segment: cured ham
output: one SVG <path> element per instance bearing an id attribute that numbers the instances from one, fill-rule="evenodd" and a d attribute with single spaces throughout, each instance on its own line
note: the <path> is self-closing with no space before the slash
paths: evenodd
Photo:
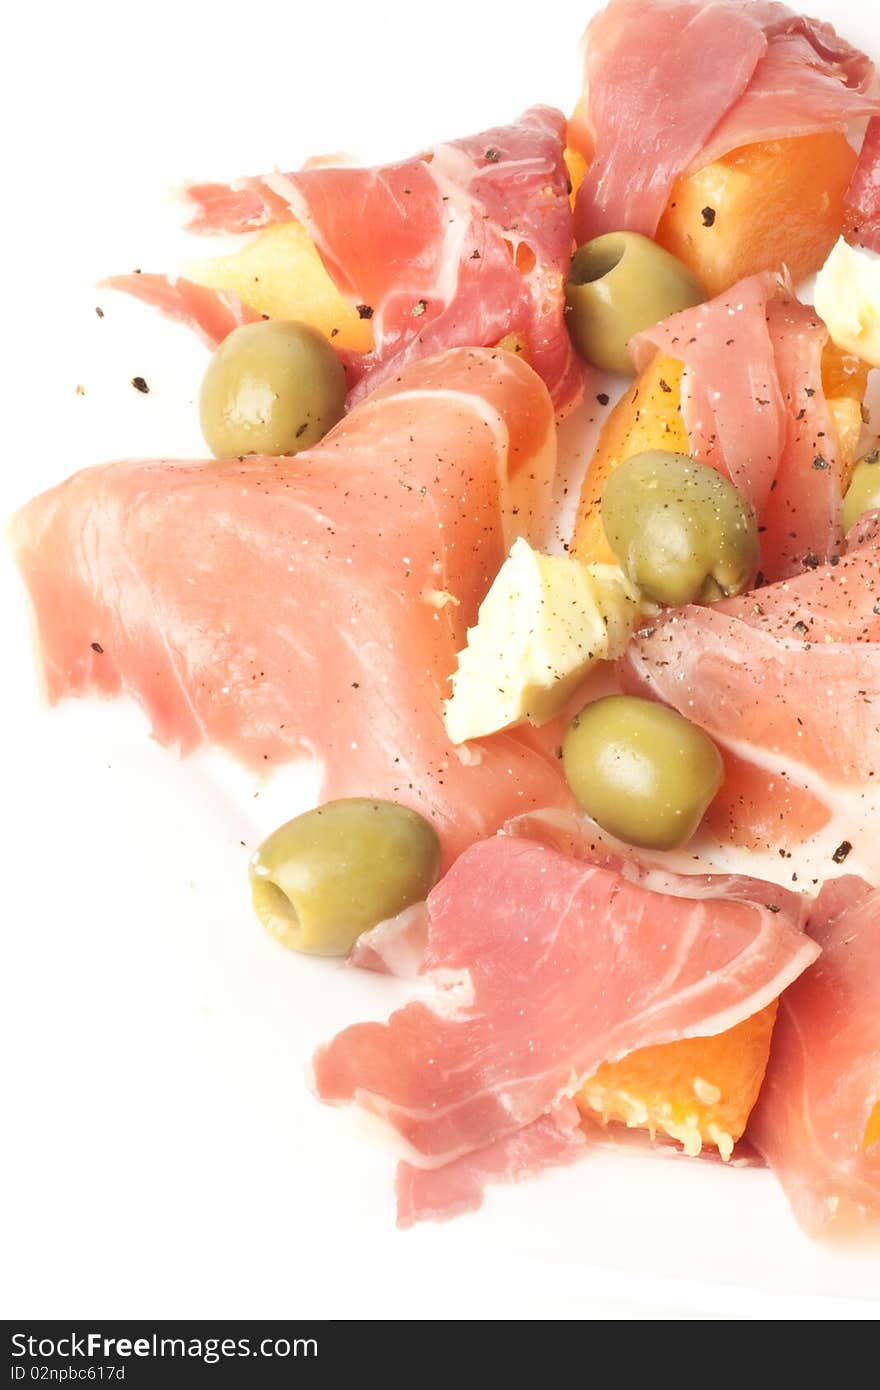
<path id="1" fill-rule="evenodd" d="M 438 145 L 422 156 L 378 168 L 331 166 L 246 179 L 236 186 L 196 184 L 187 190 L 193 209 L 193 231 L 243 232 L 296 218 L 308 231 L 339 290 L 369 314 L 376 346 L 350 363 L 351 404 L 416 360 L 454 346 L 491 346 L 512 333 L 520 340 L 528 361 L 544 379 L 560 414 L 575 404 L 581 393 L 583 374 L 563 323 L 564 289 L 573 242 L 573 225 L 563 153 L 565 122 L 560 112 L 535 106 L 516 122 L 458 141 Z M 115 285 L 146 298 L 143 278 L 117 277 Z M 159 284 L 154 302 L 164 309 L 168 290 Z"/>
<path id="2" fill-rule="evenodd" d="M 847 239 L 854 244 L 861 245 L 876 252 L 880 252 L 880 116 L 875 116 L 869 123 L 860 155 L 846 197 L 847 218 L 845 232 Z"/>
<path id="3" fill-rule="evenodd" d="M 529 806 L 566 804 L 569 796 L 557 761 L 518 733 L 499 735 L 460 754 L 446 739 L 441 709 L 456 652 L 515 534 L 541 534 L 553 480 L 555 445 L 552 404 L 540 379 L 510 352 L 460 350 L 409 368 L 342 421 L 316 448 L 292 458 L 253 458 L 221 463 L 123 462 L 85 471 L 27 505 L 14 521 L 13 542 L 34 602 L 48 696 L 130 693 L 144 707 L 157 739 L 186 753 L 209 741 L 261 773 L 295 756 L 317 756 L 323 764 L 325 798 L 360 794 L 400 800 L 431 817 L 450 856 Z"/>
<path id="4" fill-rule="evenodd" d="M 495 1146 L 556 1111 L 602 1063 L 653 1043 L 723 1031 L 767 1005 L 816 957 L 817 947 L 782 913 L 754 901 L 692 899 L 648 890 L 601 865 L 578 860 L 533 841 L 502 836 L 472 846 L 428 896 L 428 938 L 421 975 L 434 995 L 408 1003 L 385 1023 L 354 1024 L 317 1052 L 313 1063 L 316 1094 L 332 1104 L 355 1102 L 381 1117 L 397 1135 L 412 1167 L 444 1170 L 479 1152 L 477 1164 L 454 1169 L 451 1201 L 457 1205 L 463 1180 L 470 1203 L 478 1176 L 507 1163 Z M 431 1183 L 430 1206 L 447 1190 L 440 1179 Z M 400 1190 L 411 1193 L 413 1179 L 404 1171 Z M 400 1216 L 407 1219 L 408 1194 Z"/>
<path id="5" fill-rule="evenodd" d="M 629 229 L 653 236 L 676 179 L 736 148 L 766 140 L 846 127 L 850 121 L 880 110 L 871 86 L 873 71 L 871 60 L 837 36 L 831 26 L 796 15 L 781 4 L 740 0 L 612 0 L 589 25 L 584 42 L 584 93 L 570 127 L 570 139 L 590 164 L 577 196 L 574 225 L 579 243 L 606 231 Z"/>
<path id="6" fill-rule="evenodd" d="M 880 892 L 850 876 L 822 890 L 807 928 L 823 950 L 819 960 L 782 995 L 768 1070 L 760 1098 L 750 1120 L 749 1137 L 781 1181 L 801 1226 L 814 1236 L 848 1212 L 880 1216 Z"/>
<path id="7" fill-rule="evenodd" d="M 439 1168 L 425 1169 L 402 1161 L 398 1166 L 396 1182 L 397 1225 L 404 1230 L 422 1220 L 445 1220 L 480 1208 L 486 1186 L 519 1182 L 539 1174 L 547 1168 L 567 1165 L 585 1156 L 587 1141 L 576 1105 L 570 1099 L 561 1102 L 547 1115 L 484 1148 Z"/>
<path id="8" fill-rule="evenodd" d="M 844 557 L 791 579 L 709 607 L 690 606 L 653 621 L 638 633 L 621 668 L 625 686 L 669 703 L 706 730 L 722 750 L 726 764 L 725 781 L 688 853 L 703 853 L 713 862 L 773 878 L 813 894 L 826 879 L 852 872 L 880 885 L 880 849 L 876 829 L 880 812 L 880 584 L 880 545 L 876 527 L 865 527 Z"/>
<path id="9" fill-rule="evenodd" d="M 798 302 L 780 276 L 766 272 L 748 278 L 709 302 L 672 316 L 632 341 L 631 350 L 638 366 L 643 369 L 657 348 L 686 365 L 682 380 L 682 412 L 691 454 L 726 474 L 756 510 L 761 528 L 761 573 L 768 580 L 782 579 L 829 559 L 839 549 L 842 479 L 835 432 L 822 385 L 822 350 L 829 338 L 826 327 L 811 308 Z"/>
<path id="10" fill-rule="evenodd" d="M 208 288 L 182 277 L 173 282 L 163 275 L 133 273 L 129 275 L 110 277 L 101 282 L 102 287 L 121 290 L 158 309 L 170 319 L 183 323 L 197 332 L 210 347 L 214 347 L 238 326 L 260 320 L 262 316 L 248 306 L 235 294 Z"/>

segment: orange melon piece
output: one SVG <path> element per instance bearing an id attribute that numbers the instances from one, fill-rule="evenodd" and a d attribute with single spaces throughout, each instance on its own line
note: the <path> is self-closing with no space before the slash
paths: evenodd
<path id="1" fill-rule="evenodd" d="M 842 230 L 844 196 L 858 158 L 842 132 L 833 131 L 754 144 L 734 151 L 675 184 L 655 238 L 695 273 L 712 297 L 747 275 L 787 265 L 795 282 L 819 270 Z"/>
<path id="2" fill-rule="evenodd" d="M 187 267 L 187 277 L 201 284 L 234 293 L 253 309 L 272 318 L 289 318 L 309 323 L 323 333 L 337 348 L 366 353 L 373 347 L 373 334 L 370 321 L 359 316 L 357 309 L 340 294 L 324 266 L 309 234 L 299 223 L 291 221 L 267 228 L 245 244 L 242 249 L 228 256 L 210 258 Z"/>
<path id="3" fill-rule="evenodd" d="M 603 529 L 600 514 L 601 494 L 608 476 L 620 463 L 642 451 L 653 449 L 688 453 L 688 439 L 680 415 L 680 382 L 683 368 L 681 363 L 659 352 L 615 406 L 603 428 L 583 484 L 570 552 L 585 563 L 596 562 L 616 563 Z"/>
<path id="4" fill-rule="evenodd" d="M 869 1119 L 862 1141 L 861 1147 L 865 1152 L 880 1140 L 880 1102 L 874 1108 Z"/>
<path id="5" fill-rule="evenodd" d="M 704 1145 L 717 1148 L 723 1159 L 728 1159 L 737 1140 L 742 1136 L 765 1074 L 777 1008 L 776 1002 L 727 1031 L 711 1037 L 692 1038 L 638 1050 L 616 1062 L 603 1064 L 574 1097 L 582 1113 L 605 1123 L 619 1123 L 664 1134 L 681 1143 L 686 1154 L 698 1155 Z"/>
<path id="6" fill-rule="evenodd" d="M 854 464 L 858 457 L 863 423 L 863 403 L 867 387 L 869 366 L 855 355 L 844 351 L 829 340 L 823 352 L 822 371 L 823 387 L 837 436 L 844 490 L 848 486 Z"/>
<path id="7" fill-rule="evenodd" d="M 680 411 L 681 363 L 659 352 L 618 402 L 604 426 L 584 480 L 570 552 L 583 562 L 616 562 L 602 527 L 600 508 L 602 491 L 609 474 L 630 456 L 649 449 L 688 453 L 688 441 Z M 829 342 L 824 349 L 822 366 L 823 384 L 836 433 L 845 487 L 858 454 L 862 422 L 861 408 L 868 377 L 868 365 Z"/>

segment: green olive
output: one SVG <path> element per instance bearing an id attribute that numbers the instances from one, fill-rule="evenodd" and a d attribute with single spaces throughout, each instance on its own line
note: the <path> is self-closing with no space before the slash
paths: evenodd
<path id="1" fill-rule="evenodd" d="M 864 513 L 880 508 L 880 449 L 875 449 L 858 461 L 854 468 L 850 484 L 843 501 L 842 518 L 844 533 L 848 532 Z"/>
<path id="2" fill-rule="evenodd" d="M 711 602 L 745 591 L 758 563 L 759 546 L 756 520 L 740 492 L 716 470 L 682 454 L 650 450 L 629 458 L 611 473 L 602 491 L 601 514 L 606 537 L 624 571 L 646 596 L 660 603 L 676 605 L 692 602 Z"/>
<path id="3" fill-rule="evenodd" d="M 396 803 L 356 798 L 329 802 L 282 825 L 265 840 L 253 856 L 250 867 L 252 899 L 257 916 L 272 935 L 291 949 L 318 955 L 345 955 L 362 932 L 423 899 L 438 879 L 441 853 L 436 832 L 421 815 Z"/>
<path id="4" fill-rule="evenodd" d="M 327 340 L 310 325 L 291 321 L 267 320 L 239 327 L 229 334 L 215 351 L 203 379 L 200 398 L 200 422 L 206 442 L 216 458 L 232 458 L 248 454 L 291 455 L 316 444 L 343 415 L 347 385 L 341 361 Z"/>
<path id="5" fill-rule="evenodd" d="M 613 232 L 598 237 L 582 245 L 574 255 L 566 291 L 566 312 L 571 338 L 582 356 L 600 368 L 630 376 L 636 372 L 626 346 L 634 335 L 674 313 L 705 301 L 707 295 L 699 281 L 679 260 L 645 236 L 631 232 Z"/>
<path id="6" fill-rule="evenodd" d="M 723 779 L 723 762 L 716 746 L 698 727 L 673 710 L 647 700 L 628 696 L 607 696 L 586 706 L 568 728 L 563 743 L 563 768 L 577 802 L 602 828 L 629 844 L 658 850 L 680 847 L 692 837 Z"/>

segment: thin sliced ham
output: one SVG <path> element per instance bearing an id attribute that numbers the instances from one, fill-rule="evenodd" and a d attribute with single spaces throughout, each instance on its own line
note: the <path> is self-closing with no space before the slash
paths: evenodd
<path id="1" fill-rule="evenodd" d="M 657 348 L 686 365 L 682 378 L 682 412 L 691 454 L 727 475 L 755 509 L 761 528 L 761 573 L 767 581 L 784 578 L 831 559 L 842 541 L 840 520 L 842 483 L 836 436 L 823 389 L 821 364 L 828 331 L 813 309 L 796 301 L 782 277 L 767 271 L 741 281 L 711 301 L 673 316 L 633 339 L 630 347 L 636 364 L 642 369 Z"/>
<path id="2" fill-rule="evenodd" d="M 880 253 L 880 117 L 875 116 L 869 123 L 858 162 L 845 198 L 845 234 L 848 241 Z"/>
<path id="3" fill-rule="evenodd" d="M 109 277 L 101 282 L 101 287 L 121 290 L 158 309 L 168 318 L 182 323 L 196 331 L 212 349 L 237 327 L 260 320 L 263 316 L 248 306 L 234 292 L 211 289 L 182 277 L 174 281 L 163 275 L 135 272 L 128 275 Z"/>
<path id="4" fill-rule="evenodd" d="M 519 1182 L 538 1175 L 549 1168 L 567 1165 L 585 1156 L 587 1142 L 579 1111 L 572 1100 L 563 1100 L 547 1115 L 484 1148 L 439 1168 L 425 1169 L 402 1161 L 398 1166 L 396 1181 L 397 1225 L 404 1230 L 423 1220 L 445 1220 L 481 1208 L 486 1186 Z"/>
<path id="5" fill-rule="evenodd" d="M 875 528 L 864 528 L 857 545 L 835 563 L 711 607 L 689 606 L 651 622 L 636 636 L 621 667 L 625 686 L 668 703 L 707 731 L 722 750 L 726 766 L 725 781 L 688 853 L 702 855 L 715 864 L 763 876 L 814 894 L 826 879 L 852 871 L 880 885 L 880 621 L 880 541 Z"/>
<path id="6" fill-rule="evenodd" d="M 320 1049 L 313 1060 L 315 1090 L 321 1099 L 338 1104 L 354 1102 L 382 1118 L 398 1136 L 410 1166 L 438 1170 L 509 1139 L 569 1100 L 601 1063 L 650 1044 L 723 1031 L 770 1003 L 817 956 L 818 948 L 781 912 L 752 901 L 681 897 L 653 892 L 598 864 L 575 859 L 534 841 L 502 836 L 472 846 L 428 896 L 429 930 L 421 977 L 433 994 L 405 1005 L 385 1023 L 354 1024 Z"/>
<path id="7" fill-rule="evenodd" d="M 851 876 L 822 890 L 807 927 L 823 951 L 818 961 L 782 995 L 768 1069 L 759 1100 L 750 1120 L 748 1135 L 781 1181 L 799 1222 L 811 1234 L 821 1234 L 830 1223 L 848 1214 L 880 1216 L 880 893 Z"/>
<path id="8" fill-rule="evenodd" d="M 736 148 L 767 140 L 847 127 L 850 121 L 880 110 L 872 85 L 873 67 L 869 59 L 836 35 L 832 27 L 795 14 L 783 5 L 759 0 L 612 0 L 590 24 L 584 39 L 584 92 L 568 131 L 570 140 L 591 163 L 576 201 L 575 226 L 579 243 L 605 231 L 629 229 L 653 236 L 676 180 Z"/>
<path id="9" fill-rule="evenodd" d="M 240 185 L 195 184 L 187 190 L 193 210 L 192 230 L 203 232 L 241 232 L 296 218 L 308 231 L 338 289 L 370 314 L 376 347 L 350 363 L 351 405 L 413 361 L 455 346 L 491 346 L 509 335 L 517 335 L 528 361 L 544 379 L 560 414 L 577 403 L 584 378 L 564 324 L 564 286 L 573 244 L 573 224 L 563 152 L 565 121 L 559 111 L 535 106 L 514 123 L 457 141 L 438 145 L 424 155 L 382 167 L 329 166 L 244 179 Z M 113 283 L 145 297 L 144 286 L 122 276 Z"/>
<path id="10" fill-rule="evenodd" d="M 130 693 L 145 709 L 157 739 L 187 752 L 211 742 L 260 773 L 303 754 L 317 758 L 323 767 L 323 795 L 391 797 L 433 818 L 449 857 L 529 806 L 567 804 L 569 797 L 557 760 L 514 732 L 457 751 L 446 738 L 441 709 L 455 657 L 515 534 L 541 535 L 556 463 L 553 410 L 545 387 L 531 369 L 509 352 L 460 350 L 413 366 L 345 418 L 316 448 L 292 458 L 260 458 L 208 463 L 123 462 L 85 471 L 28 504 L 13 523 L 13 544 L 34 602 L 48 696 Z"/>

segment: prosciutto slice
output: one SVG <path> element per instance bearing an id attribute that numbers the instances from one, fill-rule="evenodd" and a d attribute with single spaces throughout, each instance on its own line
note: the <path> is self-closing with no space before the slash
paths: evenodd
<path id="1" fill-rule="evenodd" d="M 783 912 L 752 901 L 684 897 L 650 891 L 601 865 L 575 859 L 534 841 L 502 836 L 473 845 L 457 862 L 428 898 L 429 928 L 421 977 L 433 993 L 409 1003 L 384 1023 L 355 1024 L 319 1050 L 314 1059 L 314 1085 L 320 1099 L 337 1104 L 355 1102 L 384 1119 L 402 1142 L 409 1165 L 451 1173 L 452 1203 L 459 1202 L 462 1181 L 470 1204 L 478 1174 L 509 1166 L 510 1148 L 498 1149 L 541 1118 L 555 1115 L 599 1064 L 649 1044 L 723 1031 L 770 1003 L 815 957 L 818 949 Z M 430 1183 L 429 1206 L 444 1201 L 447 1177 Z M 404 1169 L 402 1219 L 407 1221 L 413 1180 Z M 454 1167 L 478 1152 L 477 1162 Z"/>
<path id="2" fill-rule="evenodd" d="M 833 557 L 842 540 L 840 517 L 843 483 L 838 458 L 836 436 L 822 386 L 821 359 L 828 331 L 813 309 L 796 301 L 782 277 L 766 272 L 747 278 L 709 302 L 672 316 L 634 339 L 630 345 L 637 366 L 644 367 L 657 348 L 686 365 L 682 380 L 682 413 L 692 454 L 727 475 L 753 506 L 761 527 L 761 573 L 768 581 L 785 578 Z"/>
<path id="3" fill-rule="evenodd" d="M 869 123 L 860 155 L 845 200 L 846 217 L 845 232 L 848 241 L 865 247 L 876 252 L 880 252 L 880 117 L 874 117 Z"/>
<path id="4" fill-rule="evenodd" d="M 218 746 L 259 773 L 304 754 L 317 758 L 323 769 L 323 797 L 360 795 L 396 798 L 433 818 L 449 858 L 520 810 L 570 799 L 557 760 L 517 733 L 496 736 L 461 753 L 447 741 L 441 704 L 468 626 L 517 533 L 541 534 L 556 462 L 553 410 L 545 387 L 526 364 L 504 351 L 460 350 L 409 368 L 344 419 L 316 448 L 292 458 L 254 458 L 220 463 L 122 462 L 83 472 L 28 504 L 13 523 L 13 544 L 34 602 L 48 696 L 129 693 L 145 708 L 157 740 L 189 752 L 205 742 Z"/>
<path id="5" fill-rule="evenodd" d="M 234 187 L 198 183 L 187 189 L 193 212 L 192 229 L 201 232 L 244 232 L 295 218 L 306 227 L 338 289 L 371 316 L 375 349 L 350 361 L 351 405 L 413 361 L 454 346 L 491 346 L 512 333 L 519 338 L 528 361 L 544 379 L 560 414 L 577 403 L 584 378 L 564 324 L 564 286 L 574 240 L 567 171 L 563 158 L 565 120 L 559 111 L 535 106 L 514 123 L 436 147 L 421 156 L 378 168 L 330 166 L 249 178 Z M 145 297 L 143 281 L 121 276 L 112 283 Z M 162 288 L 155 299 L 159 308 L 168 291 Z"/>
<path id="6" fill-rule="evenodd" d="M 761 1095 L 749 1123 L 748 1135 L 781 1181 L 801 1226 L 815 1236 L 846 1213 L 880 1216 L 880 893 L 851 876 L 822 890 L 807 927 L 822 949 L 821 958 L 781 997 L 771 1056 Z"/>
<path id="7" fill-rule="evenodd" d="M 713 607 L 686 607 L 652 622 L 637 635 L 621 667 L 625 686 L 664 701 L 704 728 L 722 749 L 726 767 L 725 780 L 689 853 L 700 853 L 716 864 L 764 876 L 812 893 L 828 878 L 852 871 L 880 885 L 880 784 L 880 544 L 874 527 L 839 561 Z"/>
<path id="8" fill-rule="evenodd" d="M 101 282 L 102 287 L 121 290 L 158 309 L 170 319 L 182 323 L 196 331 L 212 349 L 237 327 L 260 320 L 262 316 L 247 305 L 234 293 L 221 291 L 202 286 L 181 276 L 174 282 L 161 275 L 136 273 L 128 275 L 109 277 Z"/>
<path id="9" fill-rule="evenodd" d="M 570 140 L 591 163 L 575 203 L 575 230 L 579 243 L 606 231 L 629 229 L 653 236 L 676 180 L 736 148 L 756 142 L 846 127 L 851 120 L 880 111 L 872 89 L 873 66 L 868 58 L 836 35 L 831 26 L 797 15 L 783 5 L 759 0 L 612 0 L 590 24 L 584 39 L 584 92 L 570 127 Z"/>
<path id="10" fill-rule="evenodd" d="M 548 1168 L 567 1165 L 585 1156 L 587 1142 L 579 1111 L 572 1100 L 563 1100 L 545 1116 L 486 1147 L 439 1168 L 425 1169 L 402 1161 L 398 1166 L 396 1184 L 398 1227 L 405 1229 L 422 1220 L 445 1220 L 480 1208 L 486 1185 L 508 1184 L 536 1176 Z"/>

